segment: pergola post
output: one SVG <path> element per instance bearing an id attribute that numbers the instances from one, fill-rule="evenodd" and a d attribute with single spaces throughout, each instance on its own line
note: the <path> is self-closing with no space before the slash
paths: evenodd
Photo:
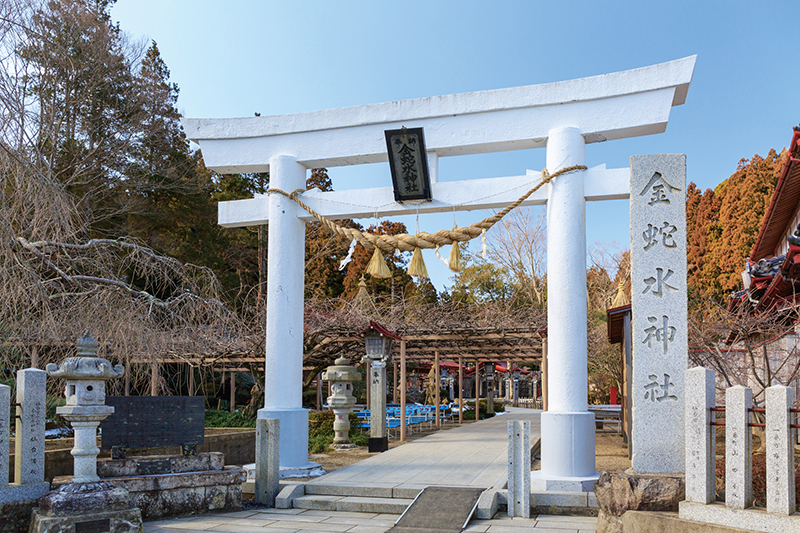
<path id="1" fill-rule="evenodd" d="M 400 440 L 401 442 L 405 441 L 406 435 L 406 354 L 406 341 L 401 339 L 400 346 L 400 373 L 401 371 L 400 380 L 401 384 L 400 395 L 400 415 L 401 419 L 400 430 Z"/>
<path id="2" fill-rule="evenodd" d="M 158 382 L 159 372 L 159 366 L 158 362 L 151 362 L 151 396 L 158 396 L 159 392 Z"/>
<path id="3" fill-rule="evenodd" d="M 322 407 L 322 382 L 321 373 L 318 373 L 316 380 L 316 409 L 321 411 Z"/>
<path id="4" fill-rule="evenodd" d="M 195 387 L 194 370 L 191 364 L 187 363 L 188 370 L 189 374 L 188 384 L 189 392 L 189 396 L 195 396 Z"/>
<path id="5" fill-rule="evenodd" d="M 513 395 L 512 388 L 513 390 L 513 382 L 512 361 L 508 360 L 507 359 L 506 364 L 507 377 L 505 381 L 505 395 L 506 402 L 511 402 Z"/>
<path id="6" fill-rule="evenodd" d="M 475 367 L 475 422 L 479 421 L 480 405 L 479 401 L 481 396 L 482 382 L 480 377 L 481 367 L 482 366 L 480 360 L 477 360 Z"/>
<path id="7" fill-rule="evenodd" d="M 393 404 L 397 404 L 398 400 L 397 401 L 398 389 L 398 365 L 397 361 L 393 358 L 393 378 L 392 401 Z"/>
<path id="8" fill-rule="evenodd" d="M 440 365 L 439 356 L 439 351 L 435 351 L 435 418 L 435 426 L 437 430 L 440 429 L 440 378 L 439 363 Z"/>
<path id="9" fill-rule="evenodd" d="M 236 387 L 235 383 L 236 371 L 233 369 L 231 369 L 230 374 L 230 402 L 229 411 L 233 414 L 235 411 L 235 399 Z"/>
<path id="10" fill-rule="evenodd" d="M 458 377 L 459 383 L 458 387 L 459 393 L 459 424 L 463 424 L 464 391 L 463 378 L 463 363 L 464 365 L 463 357 L 459 357 L 459 372 Z"/>

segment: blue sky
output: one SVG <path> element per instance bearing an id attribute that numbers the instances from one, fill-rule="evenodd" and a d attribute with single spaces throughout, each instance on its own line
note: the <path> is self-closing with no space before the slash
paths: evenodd
<path id="1" fill-rule="evenodd" d="M 704 188 L 713 187 L 733 173 L 739 160 L 786 146 L 800 118 L 800 100 L 795 95 L 800 85 L 800 44 L 796 39 L 800 2 L 792 1 L 489 1 L 304 1 L 118 0 L 111 15 L 132 38 L 155 40 L 180 89 L 179 109 L 185 116 L 195 118 L 283 114 L 429 96 L 567 80 L 649 65 L 698 54 L 694 77 L 685 105 L 673 108 L 665 134 L 587 145 L 588 166 L 628 167 L 631 154 L 686 153 L 688 178 Z M 440 180 L 518 175 L 544 167 L 544 149 L 440 159 Z M 587 204 L 587 245 L 621 249 L 629 247 L 627 200 Z M 330 169 L 335 189 L 345 189 L 389 183 L 388 164 Z M 450 273 L 427 251 L 425 260 L 437 290 L 450 284 Z M 453 215 L 421 216 L 420 229 L 430 231 L 453 226 Z M 467 225 L 487 215 L 483 212 L 457 213 L 458 225 Z M 412 233 L 417 227 L 413 219 L 404 221 Z"/>

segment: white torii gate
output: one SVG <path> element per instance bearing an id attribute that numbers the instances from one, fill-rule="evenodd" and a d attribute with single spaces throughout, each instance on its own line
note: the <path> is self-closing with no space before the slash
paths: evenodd
<path id="1" fill-rule="evenodd" d="M 540 179 L 538 172 L 522 176 L 438 182 L 438 157 L 547 147 L 546 167 L 551 174 L 564 167 L 585 164 L 585 144 L 664 132 L 672 106 L 683 104 L 692 78 L 696 56 L 637 69 L 576 80 L 278 116 L 225 119 L 183 119 L 186 135 L 201 146 L 206 166 L 221 173 L 270 172 L 270 186 L 289 192 L 305 188 L 307 169 L 388 162 L 384 133 L 388 129 L 424 127 L 433 201 L 420 204 L 395 203 L 391 186 L 334 192 L 306 191 L 300 198 L 313 209 L 330 219 L 356 218 L 506 207 Z M 533 486 L 539 490 L 585 490 L 596 477 L 594 415 L 587 411 L 587 329 L 585 201 L 629 198 L 629 169 L 606 169 L 604 165 L 562 175 L 537 191 L 523 205 L 547 205 L 547 254 L 549 266 L 548 286 L 554 288 L 548 300 L 549 411 L 541 414 L 542 470 L 534 473 Z M 302 357 L 304 278 L 304 223 L 312 218 L 287 197 L 276 195 L 219 203 L 219 223 L 225 228 L 269 224 L 266 348 L 265 405 L 257 417 L 281 419 L 280 463 L 282 471 L 313 467 L 307 456 L 308 414 L 302 407 Z"/>

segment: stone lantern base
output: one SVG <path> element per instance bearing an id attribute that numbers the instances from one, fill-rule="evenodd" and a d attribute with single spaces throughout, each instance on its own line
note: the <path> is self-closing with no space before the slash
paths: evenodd
<path id="1" fill-rule="evenodd" d="M 142 522 L 140 509 L 131 506 L 129 491 L 105 482 L 97 483 L 67 484 L 47 493 L 39 499 L 39 507 L 33 511 L 29 533 L 71 533 L 75 532 L 114 533 L 138 533 L 142 531 Z"/>

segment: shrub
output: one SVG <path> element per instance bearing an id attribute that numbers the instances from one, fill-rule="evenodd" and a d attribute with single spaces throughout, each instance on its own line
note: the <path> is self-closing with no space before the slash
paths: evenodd
<path id="1" fill-rule="evenodd" d="M 226 411 L 214 409 L 206 409 L 205 414 L 205 427 L 231 427 L 252 428 L 256 428 L 256 420 L 248 418 L 238 411 L 233 413 Z"/>
<path id="2" fill-rule="evenodd" d="M 334 436 L 333 423 L 335 419 L 335 414 L 331 411 L 311 411 L 309 414 L 309 453 L 322 453 L 329 451 L 329 447 L 333 444 Z M 359 446 L 363 446 L 367 445 L 369 437 L 360 432 L 361 423 L 355 414 L 351 412 L 349 418 L 351 426 L 349 436 L 352 443 Z"/>

